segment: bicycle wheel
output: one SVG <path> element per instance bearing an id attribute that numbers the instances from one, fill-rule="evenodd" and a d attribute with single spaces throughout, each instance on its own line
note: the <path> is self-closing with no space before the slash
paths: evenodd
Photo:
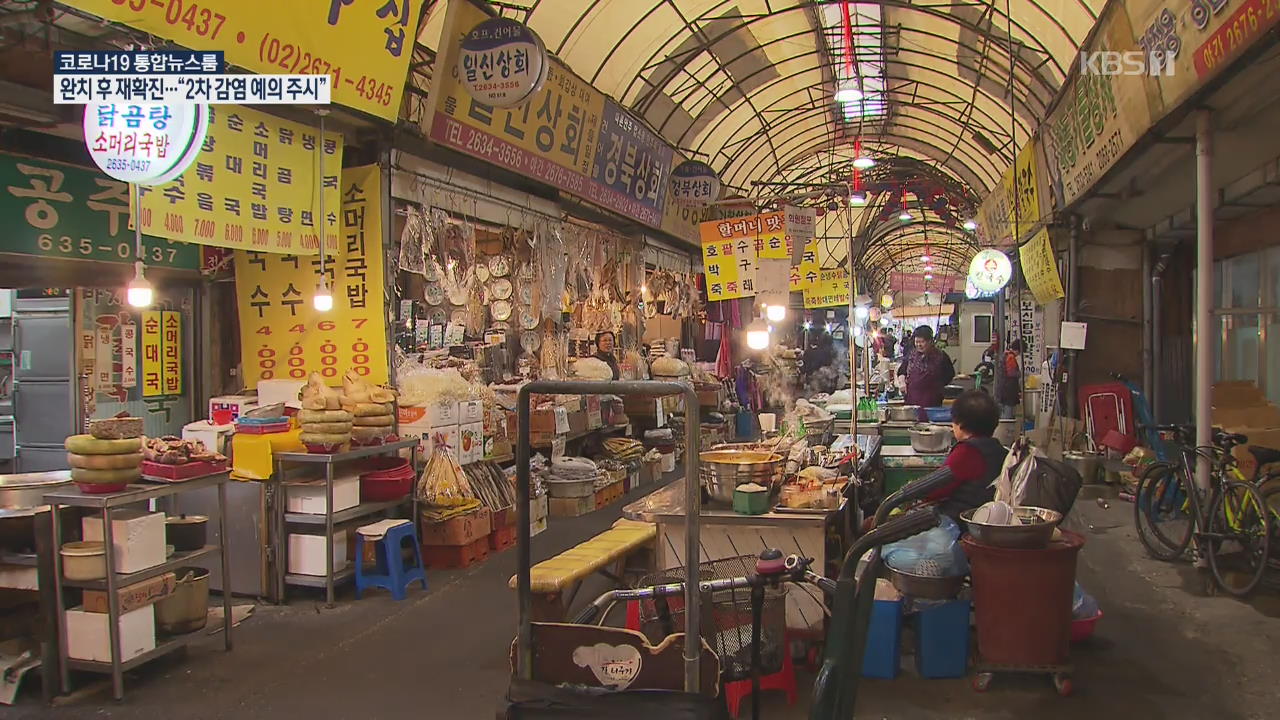
<path id="1" fill-rule="evenodd" d="M 1203 535 L 1203 548 L 1211 570 L 1220 587 L 1233 595 L 1244 596 L 1253 591 L 1262 579 L 1267 569 L 1270 534 L 1269 510 L 1265 500 L 1253 484 L 1238 482 L 1228 482 L 1216 493 L 1208 515 L 1208 529 Z"/>
<path id="2" fill-rule="evenodd" d="M 1140 479 L 1134 501 L 1135 524 L 1139 538 L 1150 555 L 1163 561 L 1173 561 L 1183 556 L 1190 542 L 1194 526 L 1185 478 L 1180 469 L 1165 463 L 1157 463 L 1146 469 Z"/>
<path id="3" fill-rule="evenodd" d="M 1280 484 L 1264 481 L 1258 486 L 1269 511 L 1270 542 L 1269 547 L 1268 571 L 1264 579 L 1264 586 L 1274 589 L 1280 589 Z"/>

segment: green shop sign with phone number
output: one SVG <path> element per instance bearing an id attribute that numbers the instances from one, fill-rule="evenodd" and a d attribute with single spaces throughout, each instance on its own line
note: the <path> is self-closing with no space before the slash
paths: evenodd
<path id="1" fill-rule="evenodd" d="M 123 263 L 132 263 L 135 259 L 134 233 L 129 229 L 129 186 L 93 170 L 56 162 L 0 153 L 0 252 L 58 258 Z M 193 270 L 200 269 L 201 255 L 198 245 L 143 236 L 144 260 L 148 265 Z"/>

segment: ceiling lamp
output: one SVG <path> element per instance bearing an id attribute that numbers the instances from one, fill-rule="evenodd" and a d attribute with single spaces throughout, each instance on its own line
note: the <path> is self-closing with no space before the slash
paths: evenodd
<path id="1" fill-rule="evenodd" d="M 325 277 L 322 275 L 315 294 L 313 296 L 313 306 L 316 311 L 321 312 L 327 312 L 332 310 L 334 303 L 333 297 L 328 287 Z"/>
<path id="2" fill-rule="evenodd" d="M 892 308 L 893 304 L 893 299 L 892 295 L 887 293 L 882 296 L 881 301 L 881 306 L 886 309 Z"/>
<path id="3" fill-rule="evenodd" d="M 931 262 L 931 257 L 927 250 L 921 257 L 922 262 L 927 264 Z"/>
<path id="4" fill-rule="evenodd" d="M 783 305 L 768 305 L 766 308 L 766 315 L 768 320 L 775 323 L 780 323 L 785 319 L 787 307 Z"/>
<path id="5" fill-rule="evenodd" d="M 906 222 L 912 221 L 913 217 L 908 210 L 904 209 L 899 215 L 898 217 L 901 221 Z"/>
<path id="6" fill-rule="evenodd" d="M 933 276 L 931 272 L 925 272 L 924 277 L 925 281 L 932 280 L 934 276 Z"/>
<path id="7" fill-rule="evenodd" d="M 839 88 L 835 94 L 835 101 L 842 103 L 850 103 L 860 101 L 863 97 L 863 93 L 857 87 L 851 86 Z"/>
<path id="8" fill-rule="evenodd" d="M 849 204 L 852 206 L 862 206 L 867 204 L 867 198 L 865 192 L 859 191 L 854 191 L 849 198 Z"/>
<path id="9" fill-rule="evenodd" d="M 855 169 L 864 170 L 874 167 L 876 163 L 873 159 L 865 155 L 859 154 L 859 156 L 853 160 L 852 164 Z"/>
<path id="10" fill-rule="evenodd" d="M 126 292 L 126 298 L 129 305 L 138 308 L 151 307 L 153 300 L 153 288 L 144 275 L 144 263 L 138 260 L 135 264 L 135 277 L 129 282 Z"/>
<path id="11" fill-rule="evenodd" d="M 962 225 L 963 228 L 968 231 L 973 231 L 977 229 L 977 224 L 974 220 L 970 219 L 964 221 Z"/>

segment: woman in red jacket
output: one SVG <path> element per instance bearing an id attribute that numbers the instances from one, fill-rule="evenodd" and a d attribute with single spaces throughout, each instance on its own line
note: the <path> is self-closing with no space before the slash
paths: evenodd
<path id="1" fill-rule="evenodd" d="M 991 485 L 1001 472 L 1008 452 L 993 436 L 1000 420 L 1000 409 L 990 394 L 980 391 L 967 391 L 959 396 L 952 405 L 952 431 L 957 442 L 943 464 L 952 471 L 953 479 L 951 483 L 928 496 L 927 501 L 938 503 L 942 512 L 958 520 L 960 513 L 980 506 L 993 499 L 994 493 Z"/>

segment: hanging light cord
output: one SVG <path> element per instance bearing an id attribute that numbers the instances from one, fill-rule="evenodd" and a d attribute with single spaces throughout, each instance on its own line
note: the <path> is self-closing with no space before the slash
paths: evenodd
<path id="1" fill-rule="evenodd" d="M 319 116 L 319 131 L 320 135 L 317 145 L 319 152 L 319 173 L 320 177 L 319 196 L 319 248 L 321 281 L 328 290 L 325 262 L 326 224 L 324 193 L 325 170 L 324 149 L 327 109 L 320 109 L 316 111 Z"/>

